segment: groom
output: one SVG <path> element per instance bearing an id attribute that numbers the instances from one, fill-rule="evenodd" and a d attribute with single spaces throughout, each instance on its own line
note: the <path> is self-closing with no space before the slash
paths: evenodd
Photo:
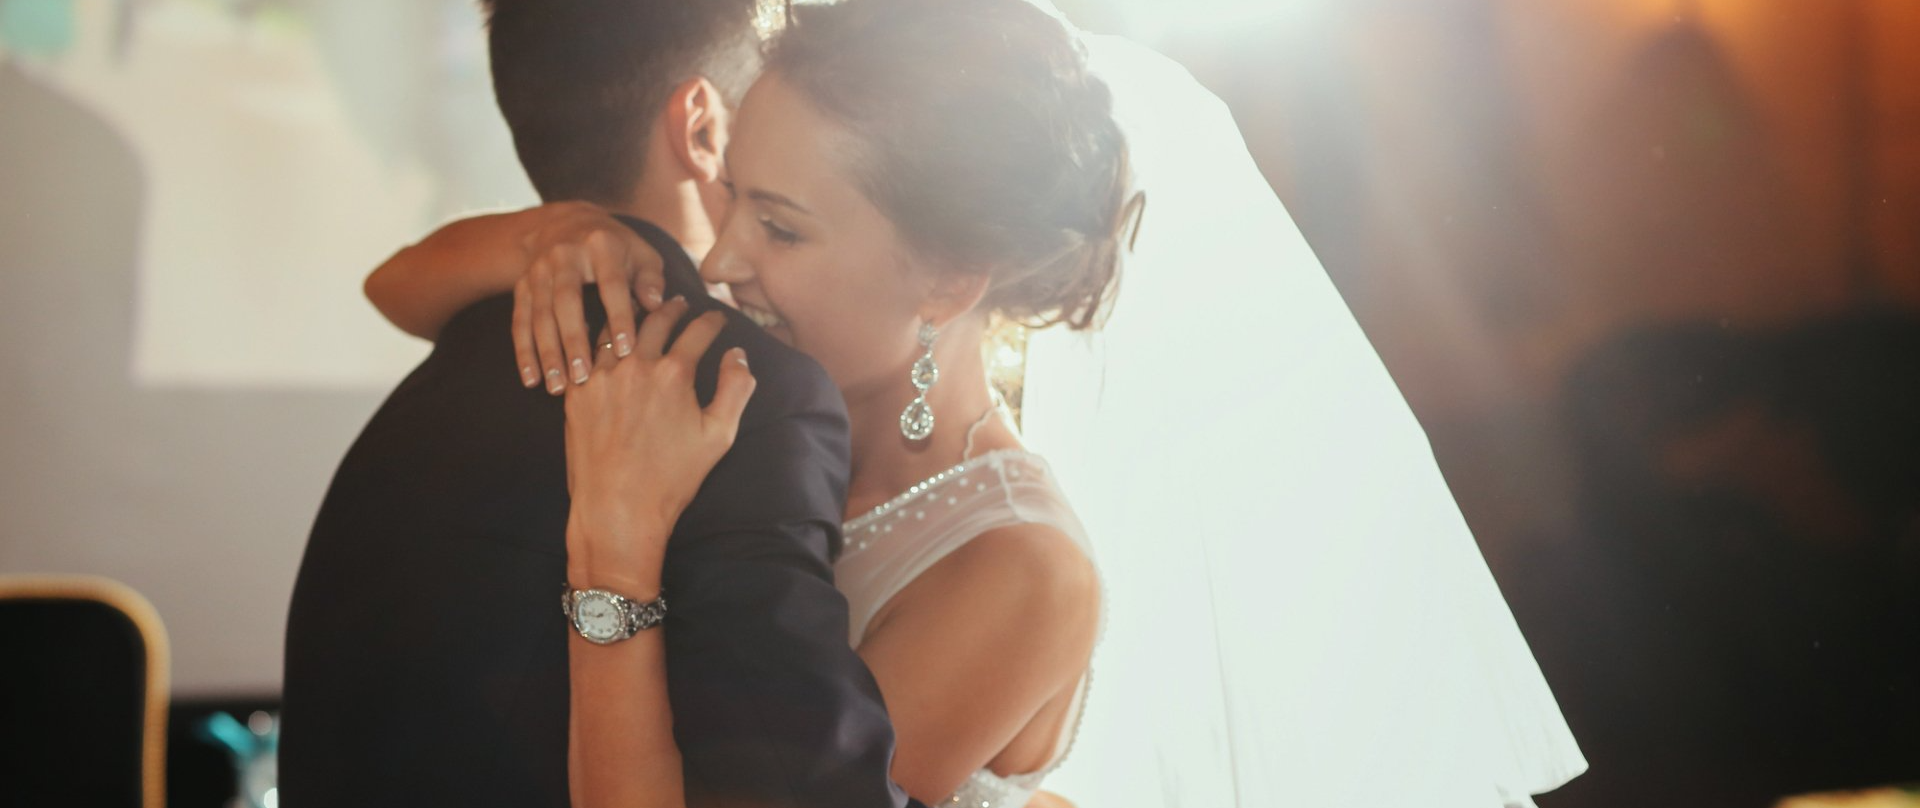
<path id="1" fill-rule="evenodd" d="M 284 806 L 567 806 L 568 624 L 560 610 L 568 510 L 561 399 L 514 384 L 509 296 L 476 303 L 445 326 L 431 355 L 391 395 L 344 458 L 316 520 L 294 591 L 288 623 L 279 794 Z M 683 754 L 689 804 L 865 807 L 916 805 L 888 780 L 894 737 L 874 680 L 847 643 L 847 606 L 829 578 L 847 479 L 848 426 L 840 397 L 820 368 L 729 310 L 729 321 L 696 379 L 703 403 L 714 394 L 715 355 L 731 345 L 747 346 L 758 382 L 734 447 L 710 475 L 671 536 L 664 573 L 672 604 L 665 627 L 675 736 Z M 759 66 L 753 0 L 493 0 L 487 4 L 496 94 L 530 178 L 545 200 L 585 199 L 633 216 L 633 226 L 665 259 L 666 295 L 686 295 L 694 313 L 723 307 L 708 297 L 685 250 L 705 250 L 725 195 L 716 185 L 727 114 Z"/>

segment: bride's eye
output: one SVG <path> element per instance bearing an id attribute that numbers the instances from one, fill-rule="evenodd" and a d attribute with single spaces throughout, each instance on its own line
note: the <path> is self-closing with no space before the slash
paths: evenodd
<path id="1" fill-rule="evenodd" d="M 761 217 L 759 221 L 769 238 L 775 242 L 784 245 L 791 246 L 799 241 L 798 234 L 780 227 L 769 218 Z"/>

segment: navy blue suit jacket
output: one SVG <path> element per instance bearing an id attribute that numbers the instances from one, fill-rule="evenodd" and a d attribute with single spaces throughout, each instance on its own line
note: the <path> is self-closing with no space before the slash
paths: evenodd
<path id="1" fill-rule="evenodd" d="M 389 397 L 347 453 L 318 514 L 295 585 L 288 624 L 279 786 L 284 806 L 567 806 L 568 628 L 560 609 L 568 508 L 561 399 L 517 385 L 509 328 L 512 299 L 502 295 L 468 307 L 446 326 L 432 353 Z M 695 386 L 703 403 L 712 397 L 720 354 L 744 345 L 758 382 L 732 448 L 713 470 L 671 534 L 663 571 L 671 608 L 665 626 L 675 737 L 683 753 L 689 804 L 877 808 L 917 805 L 888 779 L 894 735 L 873 677 L 849 646 L 847 605 L 831 581 L 848 472 L 848 426 L 842 398 L 818 365 L 710 298 L 683 249 L 660 229 L 630 220 L 666 260 L 668 295 L 685 295 L 696 312 L 721 308 L 730 319 L 699 367 Z M 595 334 L 605 314 L 590 304 Z"/>

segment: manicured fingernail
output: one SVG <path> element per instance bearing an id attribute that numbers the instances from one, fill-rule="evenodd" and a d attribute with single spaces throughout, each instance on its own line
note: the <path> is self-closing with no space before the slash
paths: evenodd
<path id="1" fill-rule="evenodd" d="M 533 366 L 523 366 L 520 370 L 521 378 L 525 387 L 531 388 L 537 386 L 539 379 L 539 375 Z"/>
<path id="2" fill-rule="evenodd" d="M 583 384 L 587 382 L 588 378 L 588 372 L 586 364 L 582 359 L 576 358 L 571 361 L 571 365 L 573 372 L 573 381 L 577 384 Z"/>
<path id="3" fill-rule="evenodd" d="M 632 350 L 629 336 L 625 333 L 619 333 L 614 338 L 614 343 L 616 355 L 623 358 L 629 356 Z"/>
<path id="4" fill-rule="evenodd" d="M 550 369 L 546 371 L 547 383 L 547 388 L 550 393 L 557 394 L 563 391 L 565 384 L 559 369 Z"/>
<path id="5" fill-rule="evenodd" d="M 657 307 L 663 302 L 663 297 L 661 289 L 649 288 L 643 293 L 645 298 L 652 306 Z"/>
<path id="6" fill-rule="evenodd" d="M 732 359 L 743 367 L 749 367 L 748 361 L 745 349 L 740 347 L 736 347 L 729 352 L 733 355 Z"/>

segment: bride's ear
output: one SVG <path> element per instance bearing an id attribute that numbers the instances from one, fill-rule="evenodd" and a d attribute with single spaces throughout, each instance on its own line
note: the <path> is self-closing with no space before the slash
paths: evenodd
<path id="1" fill-rule="evenodd" d="M 720 177 L 727 137 L 730 114 L 717 88 L 704 77 L 695 77 L 684 82 L 675 88 L 666 105 L 662 130 L 668 141 L 667 145 L 675 159 L 690 176 L 703 183 L 712 183 Z"/>

